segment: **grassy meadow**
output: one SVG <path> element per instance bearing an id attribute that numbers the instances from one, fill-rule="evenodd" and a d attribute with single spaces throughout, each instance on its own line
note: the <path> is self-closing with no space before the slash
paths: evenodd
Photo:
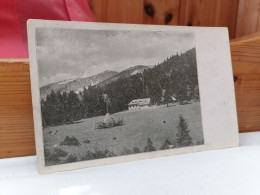
<path id="1" fill-rule="evenodd" d="M 176 126 L 180 113 L 186 121 L 188 125 L 193 144 L 203 143 L 203 136 L 201 119 L 200 104 L 199 102 L 192 102 L 194 103 L 183 105 L 168 105 L 154 106 L 146 109 L 142 109 L 134 111 L 124 111 L 110 115 L 116 120 L 123 119 L 125 125 L 103 129 L 96 129 L 96 123 L 104 121 L 104 116 L 89 118 L 78 121 L 72 124 L 49 127 L 43 129 L 44 143 L 46 149 L 51 150 L 56 147 L 57 147 L 65 151 L 69 154 L 73 154 L 79 158 L 87 152 L 85 151 L 106 150 L 112 151 L 116 155 L 120 155 L 125 148 L 132 150 L 134 147 L 138 147 L 142 152 L 149 137 L 155 147 L 158 151 L 166 139 L 170 140 L 172 143 L 176 138 L 176 134 L 178 130 Z M 66 136 L 74 136 L 79 140 L 80 144 L 79 146 L 70 146 L 64 145 L 60 146 L 60 143 L 64 140 Z M 59 164 L 66 162 L 65 161 L 65 157 L 61 157 Z M 46 162 L 46 164 L 52 164 L 47 162 Z"/>

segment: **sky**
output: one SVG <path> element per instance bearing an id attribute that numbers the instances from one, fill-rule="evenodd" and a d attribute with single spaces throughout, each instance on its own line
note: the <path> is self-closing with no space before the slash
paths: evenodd
<path id="1" fill-rule="evenodd" d="M 71 79 L 91 76 L 106 70 L 110 70 L 119 72 L 130 67 L 138 65 L 143 65 L 152 66 L 161 62 L 168 57 L 174 54 L 183 52 L 195 47 L 195 41 L 194 34 L 189 32 L 142 31 L 129 31 L 123 30 L 119 31 L 109 30 L 58 29 L 45 28 L 40 28 L 36 30 L 37 57 L 39 69 L 39 82 L 40 86 L 55 82 Z"/>

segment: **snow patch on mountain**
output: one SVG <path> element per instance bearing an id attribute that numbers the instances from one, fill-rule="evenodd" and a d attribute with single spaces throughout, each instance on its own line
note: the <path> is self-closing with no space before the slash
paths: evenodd
<path id="1" fill-rule="evenodd" d="M 63 81 L 56 84 L 64 84 L 74 80 L 75 79 L 71 79 L 69 80 Z"/>

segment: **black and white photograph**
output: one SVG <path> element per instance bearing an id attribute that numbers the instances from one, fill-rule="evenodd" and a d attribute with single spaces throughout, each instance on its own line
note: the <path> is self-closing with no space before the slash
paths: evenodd
<path id="1" fill-rule="evenodd" d="M 140 31 L 88 30 L 46 29 L 36 29 L 36 39 L 39 69 L 39 77 L 45 162 L 46 166 L 74 162 L 156 151 L 203 144 L 203 130 L 202 126 L 196 57 L 196 49 L 194 33 L 185 32 Z"/>
<path id="2" fill-rule="evenodd" d="M 37 20 L 32 22 L 32 31 L 29 27 L 29 42 L 31 70 L 32 89 L 37 150 L 40 167 L 49 171 L 73 169 L 162 156 L 198 151 L 207 149 L 227 147 L 231 145 L 236 145 L 236 135 L 232 134 L 235 127 L 230 129 L 230 123 L 235 124 L 227 116 L 224 108 L 228 106 L 216 102 L 222 102 L 219 83 L 213 79 L 207 81 L 209 75 L 219 73 L 206 66 L 202 59 L 211 59 L 213 47 L 201 46 L 203 33 L 198 33 L 201 29 L 191 30 L 186 27 L 177 27 L 177 30 L 167 30 L 154 26 L 149 29 L 144 25 L 131 25 L 107 24 L 70 23 L 41 21 L 37 25 Z M 230 134 L 230 143 L 221 138 L 226 132 Z M 215 112 L 222 109 L 225 114 L 214 117 Z M 198 71 L 198 55 L 202 68 Z M 221 125 L 226 126 L 223 131 L 217 130 Z M 204 95 L 204 102 L 201 101 L 201 90 Z M 200 46 L 200 55 L 197 48 L 198 42 Z M 221 29 L 224 38 L 226 30 Z M 204 117 L 202 111 L 202 102 L 204 107 Z M 220 32 L 212 30 L 215 34 Z M 58 166 L 62 167 L 57 169 L 53 168 Z M 202 84 L 198 81 L 201 77 Z M 210 39 L 206 35 L 204 39 Z M 209 52 L 205 56 L 203 52 Z M 225 132 L 225 128 L 230 130 Z"/>

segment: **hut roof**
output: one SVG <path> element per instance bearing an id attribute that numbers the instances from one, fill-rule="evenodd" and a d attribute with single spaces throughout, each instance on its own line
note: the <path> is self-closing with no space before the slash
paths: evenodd
<path id="1" fill-rule="evenodd" d="M 133 105 L 137 105 L 141 106 L 142 105 L 146 105 L 150 104 L 150 98 L 146 98 L 142 99 L 137 99 L 133 100 L 128 104 L 129 106 Z"/>

